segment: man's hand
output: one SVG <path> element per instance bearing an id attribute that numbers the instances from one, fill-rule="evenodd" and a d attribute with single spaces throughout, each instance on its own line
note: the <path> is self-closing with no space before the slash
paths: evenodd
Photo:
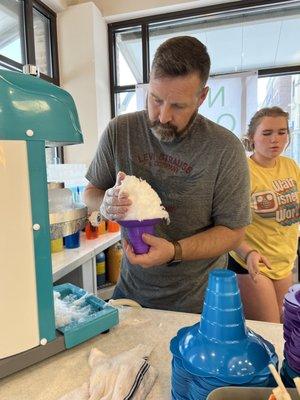
<path id="1" fill-rule="evenodd" d="M 120 196 L 119 194 L 120 190 L 120 185 L 122 181 L 126 175 L 124 172 L 118 172 L 117 178 L 115 186 L 109 189 L 105 192 L 103 200 L 100 207 L 100 212 L 106 219 L 111 220 L 122 220 L 125 216 L 127 212 L 129 207 L 132 203 L 127 194 L 123 192 Z"/>
<path id="2" fill-rule="evenodd" d="M 174 247 L 173 243 L 161 238 L 148 234 L 144 233 L 142 237 L 143 241 L 150 246 L 149 252 L 141 255 L 137 255 L 133 252 L 132 248 L 128 242 L 124 240 L 124 249 L 127 257 L 130 263 L 134 265 L 139 265 L 144 268 L 148 268 L 158 266 L 166 263 L 172 259 L 174 255 Z"/>
<path id="3" fill-rule="evenodd" d="M 260 273 L 260 269 L 259 265 L 260 263 L 264 264 L 267 268 L 271 269 L 271 266 L 269 260 L 258 252 L 256 251 L 251 251 L 251 252 L 247 258 L 247 268 L 250 276 L 254 282 L 257 282 L 257 277 Z"/>

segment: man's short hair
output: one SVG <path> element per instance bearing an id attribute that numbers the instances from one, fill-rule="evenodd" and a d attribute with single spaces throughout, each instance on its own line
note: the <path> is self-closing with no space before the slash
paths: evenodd
<path id="1" fill-rule="evenodd" d="M 160 45 L 157 50 L 154 57 L 151 69 L 151 75 L 156 78 L 167 77 L 185 76 L 186 75 L 194 72 L 198 73 L 202 84 L 205 85 L 209 77 L 210 65 L 210 58 L 206 46 L 197 39 L 190 36 L 179 36 L 167 40 Z"/>

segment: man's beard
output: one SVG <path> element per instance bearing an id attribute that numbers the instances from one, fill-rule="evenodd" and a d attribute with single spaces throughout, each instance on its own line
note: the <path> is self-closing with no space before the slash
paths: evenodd
<path id="1" fill-rule="evenodd" d="M 170 143 L 187 135 L 188 131 L 189 128 L 194 120 L 196 115 L 197 115 L 197 110 L 195 110 L 195 111 L 191 117 L 187 125 L 183 130 L 179 131 L 177 127 L 170 123 L 169 122 L 164 124 L 160 123 L 159 120 L 153 121 L 152 123 L 149 119 L 149 123 L 151 131 L 158 140 L 165 143 Z"/>

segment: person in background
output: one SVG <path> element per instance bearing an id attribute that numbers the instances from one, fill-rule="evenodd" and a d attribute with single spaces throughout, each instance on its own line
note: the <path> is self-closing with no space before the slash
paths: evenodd
<path id="1" fill-rule="evenodd" d="M 156 51 L 151 70 L 146 110 L 118 116 L 111 121 L 101 137 L 95 157 L 88 170 L 86 177 L 90 183 L 85 190 L 85 201 L 90 207 L 99 208 L 105 219 L 122 220 L 131 204 L 129 196 L 118 197 L 119 186 L 125 174 L 137 176 L 147 181 L 158 194 L 170 217 L 170 224 L 162 223 L 156 229 L 157 236 L 143 234 L 143 240 L 151 247 L 147 254 L 135 255 L 128 243 L 124 242 L 125 255 L 122 261 L 121 274 L 112 298 L 131 298 L 146 307 L 198 313 L 202 310 L 203 297 L 210 271 L 215 268 L 227 268 L 227 252 L 237 246 L 243 238 L 245 226 L 250 222 L 249 194 L 250 190 L 248 168 L 244 149 L 237 137 L 226 129 L 198 114 L 198 109 L 204 101 L 208 92 L 207 82 L 210 68 L 210 59 L 205 46 L 194 37 L 183 36 L 166 40 Z"/>
<path id="2" fill-rule="evenodd" d="M 300 175 L 299 166 L 291 159 L 280 155 L 289 143 L 288 114 L 278 107 L 260 109 L 251 119 L 245 143 L 246 150 L 253 152 L 248 161 L 250 170 L 252 223 L 246 229 L 245 240 L 234 251 L 230 252 L 228 268 L 238 273 L 238 280 L 246 318 L 263 321 L 274 322 L 282 321 L 282 309 L 284 296 L 293 282 L 292 273 L 297 251 L 299 214 L 299 195 Z"/>

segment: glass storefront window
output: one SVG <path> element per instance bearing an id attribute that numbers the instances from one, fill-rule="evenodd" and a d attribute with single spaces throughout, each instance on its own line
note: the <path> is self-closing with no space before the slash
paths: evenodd
<path id="1" fill-rule="evenodd" d="M 135 91 L 129 91 L 127 92 L 123 92 L 115 94 L 116 114 L 117 115 L 119 115 L 136 111 L 136 95 Z"/>
<path id="2" fill-rule="evenodd" d="M 48 18 L 35 9 L 33 9 L 34 38 L 35 50 L 36 64 L 39 68 L 40 72 L 51 77 L 53 76 L 52 71 L 51 47 L 50 28 L 50 22 Z"/>
<path id="3" fill-rule="evenodd" d="M 120 31 L 116 33 L 116 62 L 117 80 L 116 84 L 119 86 L 126 85 L 132 85 L 143 82 L 142 52 L 142 48 L 141 27 L 136 27 L 134 28 L 130 28 Z"/>
<path id="4" fill-rule="evenodd" d="M 150 64 L 152 61 L 157 47 L 168 38 L 183 35 L 194 36 L 206 45 L 212 61 L 211 70 L 212 75 L 241 72 L 246 71 L 296 65 L 300 64 L 299 40 L 294 39 L 300 36 L 300 5 L 291 9 L 284 9 L 284 6 L 275 8 L 268 12 L 259 10 L 247 13 L 243 12 L 224 15 L 213 15 L 194 17 L 172 21 L 149 24 Z"/>
<path id="5" fill-rule="evenodd" d="M 291 136 L 291 141 L 285 152 L 285 155 L 294 159 L 300 164 L 300 74 L 290 74 L 271 77 L 262 77 L 258 79 L 258 108 L 267 107 L 278 106 L 289 113 L 289 120 Z"/>
<path id="6" fill-rule="evenodd" d="M 23 27 L 24 23 L 23 8 L 23 0 L 0 0 L 0 54 L 6 57 L 23 64 L 25 63 L 24 56 L 24 34 Z"/>

